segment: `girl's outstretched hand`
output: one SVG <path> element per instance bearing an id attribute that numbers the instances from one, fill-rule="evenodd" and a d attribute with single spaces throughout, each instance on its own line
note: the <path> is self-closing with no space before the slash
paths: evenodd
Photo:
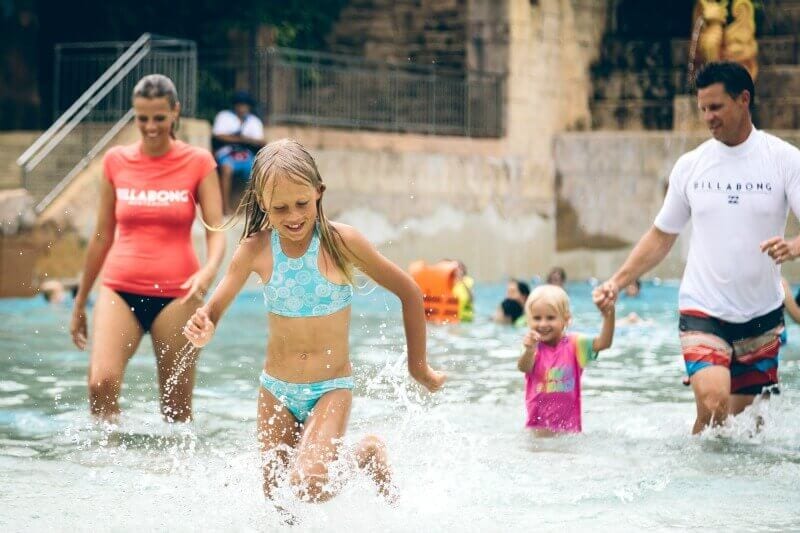
<path id="1" fill-rule="evenodd" d="M 194 346 L 199 348 L 205 346 L 211 339 L 215 331 L 215 326 L 213 322 L 209 317 L 205 307 L 200 307 L 195 312 L 188 320 L 184 329 L 184 335 Z"/>
<path id="2" fill-rule="evenodd" d="M 528 349 L 534 349 L 541 339 L 540 335 L 533 329 L 529 329 L 523 338 L 522 344 Z"/>

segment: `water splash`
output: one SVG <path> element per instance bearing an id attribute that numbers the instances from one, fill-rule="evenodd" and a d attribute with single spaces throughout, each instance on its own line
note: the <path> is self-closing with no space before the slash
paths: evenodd
<path id="1" fill-rule="evenodd" d="M 184 373 L 195 364 L 199 350 L 191 342 L 187 341 L 176 353 L 177 359 L 176 363 L 165 383 L 165 393 L 171 394 L 179 384 L 179 380 Z M 163 349 L 162 355 L 166 354 L 166 349 Z"/>
<path id="2" fill-rule="evenodd" d="M 781 353 L 782 393 L 731 420 L 729 426 L 691 437 L 694 407 L 691 391 L 679 385 L 683 370 L 676 327 L 677 284 L 668 280 L 658 286 L 645 282 L 640 299 L 621 299 L 621 312 L 634 311 L 653 322 L 645 328 L 619 329 L 615 342 L 584 374 L 584 434 L 563 438 L 535 441 L 524 430 L 523 378 L 515 367 L 520 331 L 490 324 L 486 316 L 504 290 L 504 283 L 476 287 L 477 322 L 430 331 L 429 358 L 433 367 L 445 366 L 450 377 L 443 392 L 432 398 L 413 383 L 406 370 L 402 320 L 396 310 L 387 313 L 380 291 L 354 302 L 351 348 L 357 386 L 345 446 L 352 446 L 367 432 L 385 439 L 400 497 L 395 507 L 382 502 L 370 480 L 345 460 L 332 466 L 332 480 L 340 495 L 324 505 L 303 504 L 285 484 L 274 498 L 298 519 L 293 529 L 261 493 L 261 459 L 255 434 L 256 371 L 262 362 L 263 330 L 263 311 L 249 293 L 233 305 L 214 343 L 205 348 L 198 366 L 203 378 L 195 391 L 195 421 L 189 424 L 165 424 L 159 415 L 152 353 L 139 354 L 129 362 L 122 397 L 123 415 L 115 425 L 94 424 L 86 411 L 85 354 L 64 349 L 58 328 L 21 315 L 7 336 L 34 323 L 40 335 L 3 344 L 13 356 L 0 361 L 0 376 L 26 387 L 25 391 L 0 390 L 0 399 L 26 392 L 24 403 L 0 409 L 0 467 L 5 485 L 0 504 L 7 511 L 3 529 L 47 529 L 57 522 L 62 528 L 116 530 L 182 530 L 199 523 L 209 530 L 266 531 L 477 531 L 520 530 L 520 524 L 536 523 L 546 530 L 618 531 L 621 523 L 658 530 L 694 529 L 699 522 L 712 529 L 790 529 L 800 521 L 796 503 L 800 495 L 800 341 L 800 326 L 789 324 L 790 343 Z M 592 333 L 600 326 L 587 283 L 569 285 L 575 326 Z M 36 380 L 43 375 L 57 375 L 62 398 L 55 404 L 50 382 Z M 763 426 L 756 432 L 755 415 L 764 418 Z M 740 494 L 748 494 L 748 505 L 741 505 Z"/>

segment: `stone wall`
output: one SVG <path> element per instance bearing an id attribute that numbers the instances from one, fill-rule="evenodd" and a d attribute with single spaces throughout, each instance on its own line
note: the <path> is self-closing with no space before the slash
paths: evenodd
<path id="1" fill-rule="evenodd" d="M 505 74 L 508 70 L 509 42 L 509 6 L 507 2 L 498 2 L 494 0 L 468 0 L 466 39 L 467 68 L 471 71 L 487 72 Z"/>
<path id="2" fill-rule="evenodd" d="M 673 101 L 687 96 L 691 91 L 690 68 L 692 15 L 696 0 L 674 0 L 670 2 L 643 2 L 639 0 L 608 0 L 609 22 L 608 30 L 603 39 L 598 60 L 592 66 L 594 93 L 592 104 L 592 128 L 600 130 L 669 130 L 683 119 Z M 754 121 L 761 129 L 800 129 L 800 103 L 796 96 L 800 87 L 800 73 L 797 36 L 800 31 L 800 0 L 778 0 L 767 2 L 755 2 L 760 5 L 756 12 L 759 72 L 756 82 Z M 700 65 L 693 62 L 691 69 L 694 73 Z"/>
<path id="3" fill-rule="evenodd" d="M 309 148 L 327 185 L 324 208 L 331 219 L 351 224 L 360 230 L 388 257 L 405 268 L 414 259 L 433 261 L 447 257 L 462 259 L 477 279 L 494 280 L 510 275 L 527 276 L 547 269 L 554 244 L 553 218 L 540 214 L 552 193 L 538 187 L 523 155 L 509 155 L 506 141 L 417 135 L 352 132 L 298 127 L 268 128 L 269 139 L 293 137 Z"/>
<path id="4" fill-rule="evenodd" d="M 537 188 L 549 191 L 546 206 L 541 206 L 547 215 L 553 215 L 554 173 L 552 154 L 553 137 L 559 132 L 572 129 L 583 130 L 591 123 L 588 104 L 591 88 L 588 68 L 594 56 L 605 20 L 604 2 L 595 2 L 587 0 L 542 0 L 534 4 L 526 0 L 510 0 L 510 50 L 507 107 L 509 151 L 516 154 L 526 154 L 531 176 Z"/>
<path id="5" fill-rule="evenodd" d="M 352 0 L 343 9 L 328 38 L 330 51 L 361 56 L 371 59 L 390 61 L 401 64 L 407 62 L 423 65 L 435 64 L 460 70 L 464 70 L 466 58 L 467 0 Z"/>
<path id="6" fill-rule="evenodd" d="M 674 164 L 680 156 L 708 139 L 707 133 L 651 132 L 593 132 L 589 133 L 566 133 L 559 135 L 555 143 L 555 162 L 558 179 L 557 237 L 553 260 L 566 268 L 573 278 L 607 277 L 620 266 L 642 234 L 649 229 L 662 204 L 669 175 Z M 680 278 L 686 258 L 689 231 L 687 227 L 666 260 L 651 274 L 667 278 Z M 792 280 L 800 277 L 800 261 L 785 265 L 784 271 Z M 800 131 L 776 132 L 776 134 L 800 147 Z M 800 230 L 794 216 L 790 216 L 790 223 L 786 235 L 796 236 Z"/>
<path id="7" fill-rule="evenodd" d="M 17 188 L 22 186 L 22 176 L 20 167 L 16 163 L 17 158 L 39 137 L 42 132 L 38 131 L 11 131 L 7 132 L 0 132 L 0 189 Z"/>
<path id="8" fill-rule="evenodd" d="M 506 108 L 507 133 L 504 138 L 491 140 L 352 132 L 307 128 L 271 128 L 269 138 L 293 136 L 311 148 L 329 184 L 326 208 L 335 218 L 353 222 L 358 228 L 368 228 L 369 237 L 390 257 L 402 265 L 415 258 L 434 260 L 445 256 L 462 258 L 479 279 L 499 279 L 509 274 L 525 277 L 544 273 L 556 262 L 556 175 L 553 160 L 553 140 L 563 130 L 587 128 L 590 122 L 588 102 L 591 94 L 589 66 L 594 59 L 606 20 L 606 1 L 582 0 L 503 0 L 469 0 L 467 12 L 467 60 L 469 68 L 507 72 Z M 362 7 L 371 2 L 352 2 Z M 370 169 L 369 178 L 364 177 L 364 169 Z"/>

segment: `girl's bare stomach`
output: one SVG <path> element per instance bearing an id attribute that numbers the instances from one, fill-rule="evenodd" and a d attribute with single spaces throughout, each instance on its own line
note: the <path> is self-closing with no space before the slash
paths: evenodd
<path id="1" fill-rule="evenodd" d="M 275 378 L 292 383 L 311 383 L 339 377 L 351 376 L 352 372 L 349 356 L 349 331 L 350 313 L 348 308 L 335 314 L 319 317 L 290 318 L 269 314 L 269 337 L 264 371 Z"/>
<path id="2" fill-rule="evenodd" d="M 292 354 L 267 354 L 264 371 L 274 378 L 293 383 L 309 383 L 323 381 L 334 378 L 350 376 L 353 372 L 348 355 L 334 357 L 323 353 L 308 353 L 304 352 Z"/>

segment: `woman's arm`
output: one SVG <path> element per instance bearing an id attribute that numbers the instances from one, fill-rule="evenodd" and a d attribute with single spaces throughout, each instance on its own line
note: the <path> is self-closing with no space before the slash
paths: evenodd
<path id="1" fill-rule="evenodd" d="M 427 363 L 426 346 L 426 325 L 422 292 L 410 276 L 396 265 L 383 256 L 367 239 L 352 227 L 336 223 L 336 228 L 341 234 L 348 249 L 347 252 L 355 265 L 376 282 L 396 295 L 402 303 L 403 315 L 408 354 L 408 370 L 412 377 L 432 392 L 442 387 L 446 378 L 444 374 L 433 370 Z"/>
<path id="2" fill-rule="evenodd" d="M 193 297 L 203 298 L 216 277 L 224 257 L 226 242 L 225 232 L 217 231 L 206 228 L 206 262 L 202 268 L 183 283 L 181 288 L 188 289 L 183 302 Z M 198 202 L 200 206 L 204 222 L 210 227 L 220 227 L 223 218 L 220 185 L 216 170 L 214 170 L 201 181 L 198 187 Z"/>
<path id="3" fill-rule="evenodd" d="M 615 326 L 615 308 L 613 305 L 607 307 L 602 311 L 603 319 L 602 329 L 600 335 L 593 340 L 592 350 L 596 353 L 605 349 L 609 348 L 612 344 Z"/>
<path id="4" fill-rule="evenodd" d="M 98 208 L 95 231 L 89 241 L 83 270 L 74 303 L 70 329 L 74 344 L 81 350 L 85 348 L 87 341 L 87 329 L 85 308 L 89 294 L 104 263 L 106 257 L 114 241 L 116 224 L 115 215 L 115 192 L 111 183 L 104 177 L 100 180 Z"/>

